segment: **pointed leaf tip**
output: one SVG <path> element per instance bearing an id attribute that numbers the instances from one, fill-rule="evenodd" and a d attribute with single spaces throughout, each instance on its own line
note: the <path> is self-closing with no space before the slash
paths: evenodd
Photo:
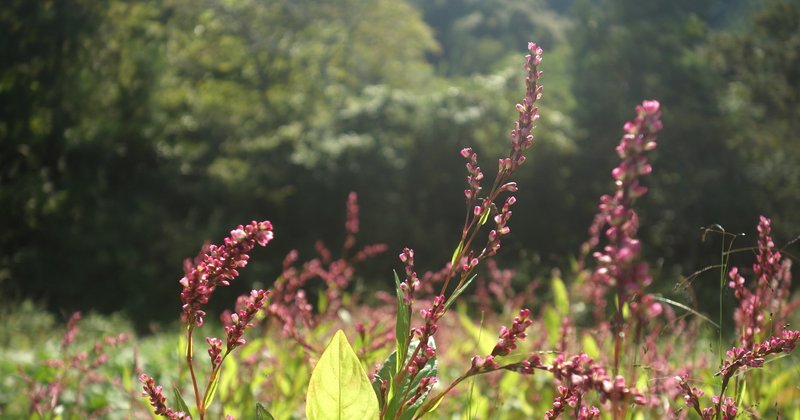
<path id="1" fill-rule="evenodd" d="M 342 330 L 339 330 L 325 349 L 313 371 L 307 392 L 306 415 L 311 420 L 379 419 L 379 409 L 377 397 L 361 364 Z"/>

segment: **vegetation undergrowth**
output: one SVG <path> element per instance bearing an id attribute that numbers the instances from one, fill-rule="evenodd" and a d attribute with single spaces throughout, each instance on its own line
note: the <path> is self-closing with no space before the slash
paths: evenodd
<path id="1" fill-rule="evenodd" d="M 498 159 L 497 172 L 487 178 L 473 148 L 460 150 L 467 169 L 463 226 L 450 259 L 434 270 L 418 274 L 419 255 L 407 246 L 398 254 L 402 268 L 394 274 L 393 293 L 381 292 L 369 300 L 350 288 L 359 263 L 389 249 L 384 243 L 356 248 L 359 225 L 357 194 L 347 197 L 346 238 L 337 256 L 325 244 L 317 243 L 317 257 L 301 263 L 296 250 L 286 256 L 281 273 L 269 289 L 256 289 L 238 298 L 231 310 L 220 314 L 220 326 L 207 323 L 206 305 L 218 287 L 229 286 L 249 262 L 249 253 L 257 246 L 267 246 L 274 237 L 273 224 L 265 220 L 237 226 L 220 245 L 205 245 L 196 258 L 187 260 L 180 281 L 181 329 L 139 341 L 116 321 L 81 340 L 81 313 L 72 315 L 60 340 L 25 351 L 6 349 L 3 391 L 1 414 L 47 418 L 161 416 L 174 419 L 205 418 L 415 419 L 423 417 L 512 418 L 682 418 L 731 419 L 744 416 L 800 418 L 800 370 L 792 353 L 800 339 L 800 331 L 793 328 L 800 299 L 792 295 L 791 262 L 771 238 L 771 219 L 760 217 L 752 269 L 727 266 L 733 243 L 723 235 L 720 293 L 734 293 L 733 322 L 724 320 L 724 299 L 718 308 L 700 308 L 651 291 L 652 269 L 642 258 L 636 202 L 648 194 L 643 180 L 653 169 L 647 154 L 656 148 L 658 132 L 663 129 L 660 102 L 647 99 L 637 106 L 616 149 L 620 164 L 612 171 L 613 191 L 599 198 L 598 212 L 573 267 L 520 291 L 512 287 L 513 270 L 500 269 L 494 259 L 509 232 L 517 185 L 513 176 L 535 144 L 534 127 L 539 115 L 542 49 L 530 42 L 525 62 L 525 95 L 518 105 L 508 153 Z"/>

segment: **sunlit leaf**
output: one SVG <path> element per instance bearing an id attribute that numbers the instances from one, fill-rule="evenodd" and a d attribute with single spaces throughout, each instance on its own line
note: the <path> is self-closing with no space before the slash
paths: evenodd
<path id="1" fill-rule="evenodd" d="M 560 331 L 563 319 L 556 310 L 549 306 L 545 306 L 543 310 L 543 317 L 542 317 L 548 336 L 548 342 L 551 347 L 555 347 L 558 343 Z"/>
<path id="2" fill-rule="evenodd" d="M 220 370 L 210 385 L 210 390 L 206 394 L 205 401 L 204 399 L 203 405 L 204 409 L 209 407 L 216 393 L 221 376 L 221 366 Z"/>
<path id="3" fill-rule="evenodd" d="M 563 316 L 569 316 L 569 305 L 570 307 L 568 292 L 563 280 L 556 276 L 553 276 L 551 283 L 551 289 L 553 294 L 554 304 L 559 314 Z"/>
<path id="4" fill-rule="evenodd" d="M 582 338 L 582 348 L 583 352 L 587 354 L 590 358 L 597 359 L 600 355 L 600 350 L 594 338 L 590 335 L 584 334 Z"/>
<path id="5" fill-rule="evenodd" d="M 178 411 L 181 411 L 187 414 L 191 414 L 188 406 L 182 396 L 178 388 L 176 387 L 174 388 L 173 389 L 173 393 L 175 400 L 176 407 Z"/>
<path id="6" fill-rule="evenodd" d="M 454 251 L 451 258 L 451 265 L 455 265 L 460 254 L 463 248 L 463 242 L 460 242 Z"/>
<path id="7" fill-rule="evenodd" d="M 444 307 L 446 311 L 456 300 L 466 289 L 477 276 L 478 275 L 474 275 L 462 284 L 458 289 L 457 288 L 446 302 Z"/>
<path id="8" fill-rule="evenodd" d="M 491 212 L 489 208 L 487 207 L 483 213 L 479 221 L 479 223 L 482 227 L 488 220 Z"/>
<path id="9" fill-rule="evenodd" d="M 307 392 L 306 415 L 310 420 L 323 419 L 339 420 L 348 419 L 377 419 L 379 415 L 379 408 L 377 398 L 371 387 L 369 380 L 359 360 L 349 343 L 343 331 L 339 330 L 325 349 L 313 371 Z"/>

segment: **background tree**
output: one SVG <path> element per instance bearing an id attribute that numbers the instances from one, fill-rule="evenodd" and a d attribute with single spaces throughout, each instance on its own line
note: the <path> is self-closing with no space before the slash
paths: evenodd
<path id="1" fill-rule="evenodd" d="M 775 215 L 776 225 L 784 237 L 789 238 L 800 232 L 800 214 L 785 209 L 797 208 L 800 204 L 800 98 L 800 1 L 769 1 L 763 10 L 758 11 L 741 31 L 722 33 L 714 37 L 710 54 L 714 68 L 726 81 L 721 94 L 721 106 L 727 116 L 726 123 L 731 132 L 728 142 L 745 164 L 736 169 L 753 182 L 753 188 L 748 192 L 764 213 Z"/>
<path id="2" fill-rule="evenodd" d="M 417 1 L 361 0 L 311 1 L 154 0 L 143 2 L 66 0 L 31 2 L 12 0 L 0 11 L 0 280 L 7 295 L 46 301 L 52 310 L 95 309 L 105 312 L 121 310 L 172 319 L 178 305 L 173 298 L 182 258 L 195 254 L 197 242 L 224 235 L 231 222 L 269 217 L 276 224 L 276 240 L 237 286 L 225 291 L 231 298 L 256 281 L 268 287 L 284 252 L 297 247 L 307 256 L 318 238 L 332 246 L 341 240 L 345 198 L 352 189 L 360 194 L 363 241 L 413 245 L 420 254 L 420 269 L 449 258 L 453 245 L 446 240 L 459 229 L 464 177 L 460 147 L 474 146 L 486 167 L 505 150 L 520 86 L 519 54 L 533 37 L 548 50 L 542 66 L 546 88 L 532 162 L 519 170 L 518 218 L 505 245 L 521 269 L 520 282 L 566 264 L 577 251 L 615 161 L 613 152 L 630 109 L 644 98 L 660 98 L 666 122 L 641 214 L 646 252 L 663 260 L 665 278 L 716 262 L 718 247 L 701 243 L 699 227 L 718 223 L 733 231 L 748 231 L 759 211 L 774 217 L 778 241 L 800 232 L 800 220 L 787 210 L 798 203 L 797 87 L 797 2 L 721 0 L 650 2 L 626 0 L 447 0 Z M 390 256 L 363 272 L 361 286 L 384 282 L 394 259 Z"/>

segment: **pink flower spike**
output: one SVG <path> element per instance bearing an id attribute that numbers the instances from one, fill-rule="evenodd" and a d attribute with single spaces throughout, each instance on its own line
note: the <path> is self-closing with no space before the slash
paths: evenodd
<path id="1" fill-rule="evenodd" d="M 150 398 L 150 404 L 154 409 L 154 413 L 174 420 L 183 419 L 188 419 L 191 417 L 187 414 L 182 412 L 177 412 L 166 406 L 166 398 L 163 394 L 163 390 L 162 386 L 157 386 L 154 380 L 145 374 L 139 376 L 139 380 L 143 385 L 143 396 Z"/>
<path id="2" fill-rule="evenodd" d="M 268 221 L 258 222 L 254 221 L 245 226 L 240 226 L 231 231 L 230 236 L 224 239 L 224 244 L 220 246 L 211 245 L 204 249 L 194 261 L 187 260 L 184 265 L 185 276 L 179 281 L 183 289 L 180 296 L 183 303 L 182 308 L 182 317 L 185 322 L 201 326 L 205 313 L 201 308 L 207 302 L 217 286 L 226 286 L 233 279 L 239 275 L 237 268 L 244 267 L 249 259 L 249 253 L 257 244 L 264 246 L 273 239 L 272 224 Z"/>
<path id="3" fill-rule="evenodd" d="M 246 344 L 246 340 L 243 338 L 244 330 L 253 326 L 252 323 L 256 315 L 265 305 L 270 295 L 270 291 L 260 290 L 252 290 L 248 296 L 244 296 L 239 299 L 244 307 L 232 314 L 230 318 L 231 324 L 224 327 L 227 337 L 227 351 L 229 352 L 238 347 Z"/>

